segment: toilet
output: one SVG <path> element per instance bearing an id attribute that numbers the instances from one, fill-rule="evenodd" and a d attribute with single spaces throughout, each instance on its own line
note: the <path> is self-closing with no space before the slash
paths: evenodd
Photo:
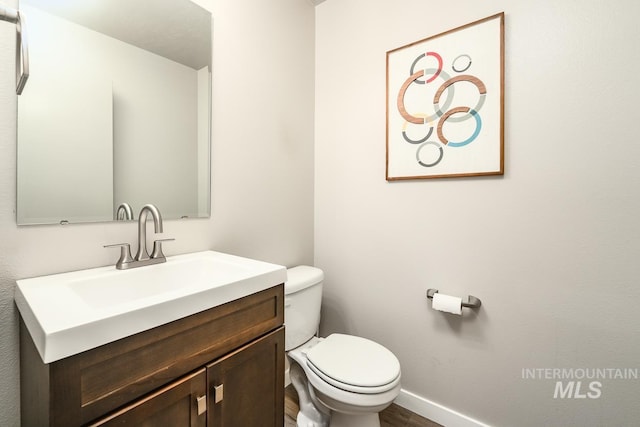
<path id="1" fill-rule="evenodd" d="M 392 352 L 376 342 L 360 337 L 342 334 L 332 334 L 325 338 L 316 337 L 320 321 L 320 311 L 324 273 L 320 269 L 309 266 L 297 266 L 287 270 L 288 278 L 285 284 L 285 347 L 290 363 L 290 379 L 298 394 L 300 410 L 297 416 L 297 427 L 380 427 L 379 412 L 389 406 L 400 392 L 400 363 Z"/>

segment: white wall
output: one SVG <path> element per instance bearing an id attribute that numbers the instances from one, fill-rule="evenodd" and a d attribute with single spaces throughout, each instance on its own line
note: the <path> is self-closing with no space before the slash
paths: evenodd
<path id="1" fill-rule="evenodd" d="M 640 149 L 635 122 L 640 84 L 635 71 L 640 67 L 640 33 L 637 28 L 638 2 L 523 0 L 434 2 L 421 0 L 330 0 L 316 6 L 315 263 L 326 271 L 323 332 L 346 331 L 377 340 L 398 354 L 403 370 L 403 387 L 419 397 L 402 396 L 437 415 L 443 413 L 422 398 L 492 426 L 627 426 L 638 424 L 640 380 L 603 380 L 600 399 L 553 399 L 556 380 L 522 380 L 522 368 L 638 368 L 640 311 L 633 304 L 640 299 L 640 198 Z M 385 182 L 385 51 L 503 11 L 506 15 L 506 103 L 505 116 L 506 172 L 504 177 Z M 466 310 L 462 319 L 432 310 L 424 295 L 427 287 L 458 296 L 475 295 L 484 302 L 477 314 Z M 467 425 L 460 416 L 446 425 Z"/>
<path id="2" fill-rule="evenodd" d="M 312 187 L 313 177 L 313 71 L 314 10 L 311 4 L 297 0 L 264 3 L 247 0 L 202 0 L 200 4 L 212 11 L 214 18 L 214 39 L 212 183 L 212 217 L 208 219 L 165 221 L 165 234 L 177 239 L 165 246 L 167 255 L 210 249 L 220 250 L 290 266 L 313 261 L 312 227 L 313 205 Z M 135 245 L 137 224 L 116 223 L 61 226 L 15 226 L 15 207 L 16 104 L 14 72 L 15 27 L 0 22 L 0 426 L 19 426 L 18 315 L 12 300 L 16 279 L 98 266 L 114 264 L 118 253 L 101 247 L 105 243 L 129 242 Z M 16 0 L 9 0 L 3 3 L 11 8 L 17 5 Z"/>

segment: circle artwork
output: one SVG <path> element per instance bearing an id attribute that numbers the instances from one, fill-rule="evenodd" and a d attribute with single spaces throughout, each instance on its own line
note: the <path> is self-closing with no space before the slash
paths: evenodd
<path id="1" fill-rule="evenodd" d="M 437 178 L 500 175 L 504 175 L 504 12 L 386 51 L 386 181 Z"/>
<path id="2" fill-rule="evenodd" d="M 487 92 L 487 88 L 482 80 L 476 76 L 467 72 L 472 66 L 472 57 L 464 53 L 457 56 L 450 62 L 450 69 L 457 73 L 465 73 L 451 77 L 443 68 L 446 60 L 440 53 L 432 51 L 420 54 L 413 60 L 408 70 L 408 76 L 401 86 L 397 94 L 397 110 L 405 121 L 401 133 L 403 140 L 408 143 L 417 146 L 415 157 L 417 164 L 425 168 L 433 168 L 445 160 L 445 149 L 460 149 L 473 143 L 482 132 L 482 120 L 480 112 L 484 105 Z M 438 80 L 442 81 L 437 88 L 430 104 L 433 109 L 432 113 L 413 112 L 406 101 L 409 96 L 417 96 L 411 91 L 420 91 L 422 87 L 435 85 Z M 449 126 L 472 119 L 475 121 L 475 130 L 464 139 L 451 140 L 446 136 L 443 128 L 446 122 Z M 456 98 L 456 85 L 466 84 L 474 86 L 478 94 L 474 106 L 462 105 L 452 106 Z M 425 128 L 422 132 L 414 131 L 413 134 L 424 135 L 419 138 L 410 137 L 407 132 L 408 125 Z M 418 69 L 419 64 L 426 63 L 433 65 L 433 61 L 437 62 L 437 67 Z M 437 139 L 433 141 L 434 127 L 430 124 L 437 121 L 435 135 Z M 426 151 L 427 146 L 432 149 Z"/>

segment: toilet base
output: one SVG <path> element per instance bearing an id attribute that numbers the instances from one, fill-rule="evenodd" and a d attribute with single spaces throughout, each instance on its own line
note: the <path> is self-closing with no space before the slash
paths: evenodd
<path id="1" fill-rule="evenodd" d="M 328 421 L 324 421 L 310 418 L 305 414 L 301 411 L 299 411 L 296 420 L 296 427 L 329 427 Z"/>
<path id="2" fill-rule="evenodd" d="M 333 412 L 329 426 L 332 427 L 380 427 L 379 417 L 378 413 L 358 414 L 349 414 L 337 412 Z"/>
<path id="3" fill-rule="evenodd" d="M 299 410 L 296 421 L 298 427 L 328 427 L 330 416 L 328 412 L 324 412 L 314 404 L 315 395 L 312 388 L 306 379 L 303 369 L 299 366 L 297 362 L 292 362 L 290 366 L 290 379 L 298 395 L 299 401 Z"/>

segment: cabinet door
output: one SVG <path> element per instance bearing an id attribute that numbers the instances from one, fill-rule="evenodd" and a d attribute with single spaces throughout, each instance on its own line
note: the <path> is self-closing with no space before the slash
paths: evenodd
<path id="1" fill-rule="evenodd" d="M 284 420 L 284 326 L 275 331 L 260 338 L 207 366 L 207 376 L 209 393 L 208 400 L 208 427 L 283 427 Z"/>
<path id="2" fill-rule="evenodd" d="M 170 384 L 126 407 L 90 425 L 90 427 L 105 426 L 103 427 L 124 426 L 149 427 L 206 427 L 206 371 L 204 368 Z"/>

